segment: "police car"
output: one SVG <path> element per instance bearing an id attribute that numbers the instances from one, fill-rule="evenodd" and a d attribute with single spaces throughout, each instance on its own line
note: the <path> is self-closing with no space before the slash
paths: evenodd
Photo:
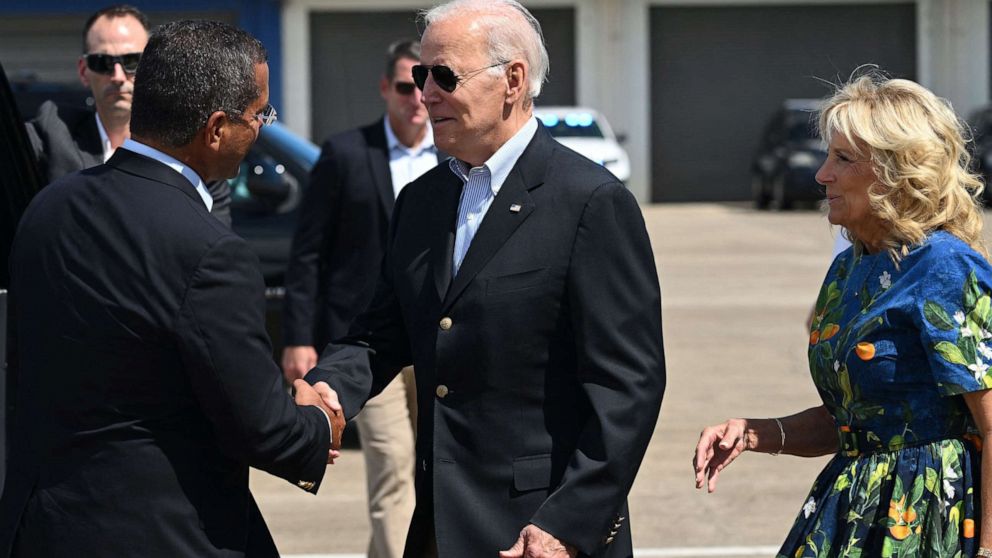
<path id="1" fill-rule="evenodd" d="M 605 118 L 593 109 L 578 107 L 535 107 L 535 115 L 549 131 L 555 139 L 567 147 L 604 166 L 621 181 L 626 182 L 630 176 L 630 162 L 627 154 L 621 146 Z"/>

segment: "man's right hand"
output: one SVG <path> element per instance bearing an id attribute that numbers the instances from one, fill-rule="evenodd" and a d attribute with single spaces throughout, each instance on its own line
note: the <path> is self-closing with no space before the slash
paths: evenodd
<path id="1" fill-rule="evenodd" d="M 285 378 L 288 384 L 293 384 L 295 380 L 302 379 L 306 374 L 310 370 L 316 365 L 318 357 L 316 350 L 311 346 L 285 346 L 282 355 L 282 367 Z"/>
<path id="2" fill-rule="evenodd" d="M 325 382 L 319 382 L 314 386 L 310 386 L 305 380 L 298 379 L 293 382 L 295 404 L 301 406 L 312 405 L 321 409 L 327 416 L 331 425 L 331 448 L 328 458 L 328 463 L 333 463 L 333 460 L 340 456 L 340 452 L 345 421 L 343 410 L 337 402 L 337 395 Z M 331 406 L 327 404 L 332 397 L 335 405 Z"/>

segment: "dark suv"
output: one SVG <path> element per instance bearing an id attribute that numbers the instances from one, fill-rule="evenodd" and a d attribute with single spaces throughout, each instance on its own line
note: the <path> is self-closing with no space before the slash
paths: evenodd
<path id="1" fill-rule="evenodd" d="M 972 162 L 973 171 L 981 175 L 985 186 L 983 193 L 983 198 L 987 207 L 992 201 L 992 190 L 990 186 L 992 179 L 992 105 L 987 105 L 975 111 L 968 120 L 974 136 Z"/>
<path id="2" fill-rule="evenodd" d="M 784 102 L 782 108 L 778 110 L 765 128 L 758 151 L 753 160 L 751 169 L 753 201 L 758 209 L 772 208 L 785 209 L 792 207 L 795 202 L 814 202 L 822 199 L 822 191 L 814 178 L 817 171 L 826 159 L 826 149 L 816 133 L 812 120 L 819 109 L 820 101 L 812 100 L 791 99 Z"/>

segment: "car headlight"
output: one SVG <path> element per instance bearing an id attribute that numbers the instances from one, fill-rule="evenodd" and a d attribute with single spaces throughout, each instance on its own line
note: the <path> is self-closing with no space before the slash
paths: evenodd
<path id="1" fill-rule="evenodd" d="M 814 155 L 808 152 L 801 151 L 793 153 L 789 156 L 788 162 L 789 166 L 796 167 L 814 167 L 818 165 L 818 160 Z"/>

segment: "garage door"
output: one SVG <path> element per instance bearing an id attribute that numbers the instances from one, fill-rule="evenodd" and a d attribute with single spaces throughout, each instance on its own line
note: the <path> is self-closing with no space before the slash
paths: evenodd
<path id="1" fill-rule="evenodd" d="M 846 78 L 859 65 L 872 62 L 896 77 L 916 77 L 916 4 L 897 4 L 816 6 L 652 7 L 650 15 L 651 45 L 652 193 L 653 201 L 697 201 L 742 200 L 750 198 L 749 166 L 765 123 L 786 98 L 819 98 L 832 91 L 822 80 L 833 82 Z"/>
<path id="2" fill-rule="evenodd" d="M 398 39 L 420 35 L 415 12 L 405 11 L 345 12 L 312 12 L 310 19 L 312 126 L 311 137 L 319 143 L 330 134 L 365 124 L 381 116 L 384 107 L 378 93 L 378 81 L 383 72 L 384 53 L 388 45 Z M 541 104 L 575 104 L 575 17 L 573 8 L 532 9 L 543 27 L 552 63 L 550 79 L 540 99 Z"/>

